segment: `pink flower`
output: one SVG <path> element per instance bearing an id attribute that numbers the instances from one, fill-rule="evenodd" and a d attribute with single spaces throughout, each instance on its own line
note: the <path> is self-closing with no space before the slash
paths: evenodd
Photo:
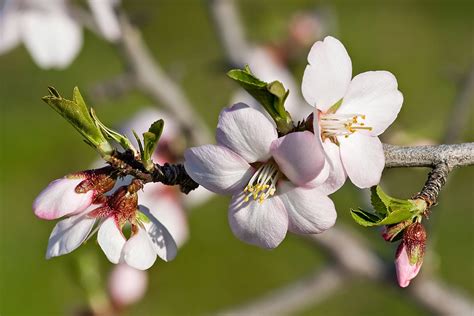
<path id="1" fill-rule="evenodd" d="M 403 96 L 397 88 L 397 81 L 392 73 L 385 71 L 371 71 L 362 73 L 351 79 L 352 73 L 352 66 L 350 57 L 341 42 L 332 37 L 328 36 L 323 41 L 319 41 L 314 44 L 308 56 L 308 63 L 303 77 L 302 88 L 303 95 L 307 102 L 316 108 L 314 115 L 314 130 L 320 132 L 324 149 L 332 167 L 327 183 L 323 187 L 324 191 L 328 193 L 334 192 L 343 185 L 347 175 L 357 187 L 366 188 L 379 183 L 385 160 L 382 145 L 378 137 L 396 118 L 401 108 L 403 101 Z"/>
<path id="2" fill-rule="evenodd" d="M 422 263 L 423 262 L 411 264 L 407 251 L 407 247 L 402 243 L 398 249 L 396 256 L 395 263 L 397 278 L 400 287 L 407 287 L 412 279 L 416 277 L 420 270 Z"/>
<path id="3" fill-rule="evenodd" d="M 279 245 L 289 231 L 300 234 L 319 233 L 333 226 L 336 219 L 336 213 L 333 202 L 313 186 L 319 182 L 324 181 L 327 174 L 323 173 L 325 160 L 321 145 L 314 140 L 315 135 L 308 131 L 291 133 L 279 138 L 274 123 L 259 111 L 241 103 L 225 109 L 220 113 L 216 136 L 218 145 L 206 145 L 189 149 L 185 153 L 185 169 L 192 178 L 207 189 L 220 194 L 229 194 L 233 195 L 229 210 L 229 220 L 232 231 L 241 241 L 267 248 L 274 248 Z"/>
<path id="4" fill-rule="evenodd" d="M 137 269 L 145 270 L 151 267 L 158 256 L 166 261 L 172 260 L 176 256 L 177 248 L 175 241 L 164 225 L 154 217 L 146 207 L 137 205 L 138 198 L 136 193 L 140 187 L 133 183 L 128 186 L 122 186 L 111 196 L 103 196 L 83 211 L 57 223 L 50 236 L 46 255 L 46 259 L 69 253 L 76 249 L 98 229 L 98 242 L 110 262 L 117 264 L 123 262 Z M 131 225 L 131 236 L 127 240 L 122 231 L 125 225 Z M 97 227 L 93 232 L 93 226 Z"/>
<path id="5" fill-rule="evenodd" d="M 108 291 L 113 304 L 117 307 L 124 307 L 138 302 L 145 295 L 148 283 L 148 277 L 146 272 L 135 269 L 125 264 L 118 264 L 112 271 L 108 280 Z"/>

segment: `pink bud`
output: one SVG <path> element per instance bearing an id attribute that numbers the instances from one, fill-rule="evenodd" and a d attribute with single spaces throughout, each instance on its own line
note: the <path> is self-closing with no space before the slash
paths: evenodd
<path id="1" fill-rule="evenodd" d="M 407 287 L 412 279 L 416 277 L 421 267 L 421 263 L 411 264 L 407 253 L 407 249 L 403 243 L 401 243 L 397 250 L 397 253 L 395 261 L 396 272 L 398 281 L 400 287 Z"/>
<path id="2" fill-rule="evenodd" d="M 133 304 L 142 299 L 147 289 L 148 277 L 145 271 L 135 269 L 125 264 L 120 264 L 115 266 L 109 277 L 108 284 L 108 289 L 110 297 L 114 305 L 118 308 Z"/>

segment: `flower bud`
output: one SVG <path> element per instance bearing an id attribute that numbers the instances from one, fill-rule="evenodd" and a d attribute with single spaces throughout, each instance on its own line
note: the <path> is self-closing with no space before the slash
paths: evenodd
<path id="1" fill-rule="evenodd" d="M 109 295 L 114 305 L 118 308 L 124 307 L 135 303 L 142 299 L 146 291 L 148 280 L 147 275 L 145 271 L 135 269 L 126 264 L 118 264 L 112 271 L 108 280 L 108 289 Z"/>
<path id="2" fill-rule="evenodd" d="M 410 281 L 417 275 L 423 262 L 426 242 L 426 231 L 421 223 L 416 222 L 412 224 L 405 230 L 402 243 L 399 246 L 397 250 L 395 261 L 396 270 L 398 282 L 401 287 L 405 287 L 409 285 Z"/>

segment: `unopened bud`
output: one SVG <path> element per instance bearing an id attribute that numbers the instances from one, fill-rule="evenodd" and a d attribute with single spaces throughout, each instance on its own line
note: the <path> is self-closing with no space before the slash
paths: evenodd
<path id="1" fill-rule="evenodd" d="M 425 251 L 426 241 L 426 231 L 421 223 L 416 222 L 412 224 L 405 230 L 402 243 L 399 246 L 397 250 L 395 262 L 398 282 L 401 287 L 405 287 L 409 285 L 410 281 L 417 275 L 422 265 Z"/>
<path id="2" fill-rule="evenodd" d="M 147 273 L 144 271 L 135 269 L 125 264 L 118 264 L 112 271 L 109 277 L 108 284 L 108 291 L 111 299 L 114 305 L 119 308 L 127 306 L 135 303 L 142 299 L 146 291 L 148 280 Z"/>

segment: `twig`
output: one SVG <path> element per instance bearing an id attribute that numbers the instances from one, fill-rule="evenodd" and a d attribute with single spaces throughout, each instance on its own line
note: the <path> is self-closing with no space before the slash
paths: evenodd
<path id="1" fill-rule="evenodd" d="M 187 136 L 191 139 L 193 144 L 200 144 L 209 143 L 211 139 L 209 131 L 201 117 L 194 112 L 194 108 L 181 90 L 166 74 L 160 66 L 154 59 L 139 31 L 134 28 L 124 14 L 119 15 L 119 21 L 122 31 L 122 37 L 120 43 L 120 47 L 122 51 L 124 60 L 131 71 L 135 75 L 139 88 L 156 102 L 166 107 L 184 129 Z"/>
<path id="2" fill-rule="evenodd" d="M 215 29 L 219 30 L 218 34 L 221 45 L 225 51 L 231 66 L 236 67 L 243 67 L 246 63 L 245 59 L 249 49 L 245 37 L 236 6 L 235 0 L 208 0 L 208 7 L 215 25 Z"/>

